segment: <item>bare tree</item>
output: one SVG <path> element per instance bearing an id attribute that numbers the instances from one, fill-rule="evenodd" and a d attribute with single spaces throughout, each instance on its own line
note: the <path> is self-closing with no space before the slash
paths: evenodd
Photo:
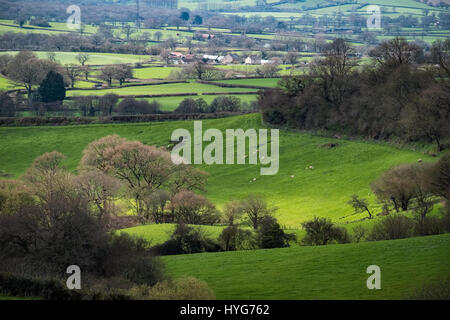
<path id="1" fill-rule="evenodd" d="M 77 61 L 79 62 L 81 66 L 84 66 L 85 64 L 90 58 L 89 54 L 85 53 L 79 53 L 76 57 Z"/>
<path id="2" fill-rule="evenodd" d="M 352 199 L 347 203 L 350 205 L 354 208 L 355 214 L 360 213 L 367 212 L 369 216 L 369 220 L 370 218 L 371 220 L 373 213 L 369 206 L 368 200 L 363 198 L 359 198 L 359 196 L 355 194 L 355 195 L 352 196 Z"/>
<path id="3" fill-rule="evenodd" d="M 70 79 L 71 83 L 71 87 L 74 88 L 76 82 L 78 77 L 81 76 L 82 73 L 80 68 L 73 64 L 68 65 L 67 63 L 65 66 L 65 72 L 68 78 Z"/>
<path id="4" fill-rule="evenodd" d="M 262 218 L 266 216 L 271 216 L 279 208 L 273 207 L 269 207 L 265 198 L 261 195 L 251 194 L 246 199 L 242 200 L 242 210 L 248 217 L 252 225 L 255 230 L 257 229 Z"/>

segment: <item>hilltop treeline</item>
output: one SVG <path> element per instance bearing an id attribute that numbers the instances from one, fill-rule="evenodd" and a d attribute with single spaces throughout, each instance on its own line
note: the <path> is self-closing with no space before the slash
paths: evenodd
<path id="1" fill-rule="evenodd" d="M 424 140 L 436 143 L 439 151 L 445 147 L 444 141 L 450 137 L 450 84 L 448 80 L 450 75 L 448 52 L 450 47 L 450 38 L 443 42 L 435 42 L 430 55 L 424 55 L 422 48 L 401 38 L 396 38 L 381 44 L 371 51 L 371 63 L 357 68 L 352 57 L 352 48 L 341 38 L 326 46 L 324 58 L 312 64 L 309 72 L 305 75 L 283 78 L 276 89 L 261 92 L 258 101 L 264 120 L 272 124 L 310 130 L 320 130 L 369 137 L 375 139 L 402 139 L 406 141 Z"/>

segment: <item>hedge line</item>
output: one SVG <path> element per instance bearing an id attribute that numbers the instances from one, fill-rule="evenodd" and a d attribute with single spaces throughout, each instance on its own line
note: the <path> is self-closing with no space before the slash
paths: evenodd
<path id="1" fill-rule="evenodd" d="M 241 92 L 212 92 L 202 93 L 202 95 L 242 95 L 253 94 L 257 94 L 257 92 L 245 91 Z"/>
<path id="2" fill-rule="evenodd" d="M 132 297 L 122 293 L 114 291 L 104 292 L 100 291 L 76 290 L 69 290 L 62 281 L 54 280 L 30 278 L 11 274 L 9 273 L 0 273 L 0 292 L 9 296 L 36 297 L 47 300 L 130 300 Z"/>
<path id="3" fill-rule="evenodd" d="M 147 83 L 136 83 L 126 84 L 119 87 L 89 88 L 66 88 L 67 91 L 78 90 L 101 90 L 114 89 L 130 87 L 149 86 L 156 85 L 160 85 L 178 83 L 188 83 L 187 81 L 183 80 L 176 80 L 172 81 L 162 81 Z M 100 84 L 102 82 L 96 82 Z"/>
<path id="4" fill-rule="evenodd" d="M 120 98 L 150 98 L 165 97 L 184 96 L 195 96 L 199 94 L 197 93 L 172 93 L 170 94 L 154 94 L 134 95 L 116 95 Z M 72 96 L 70 97 L 66 97 L 65 100 L 72 100 L 78 96 Z M 92 95 L 88 95 L 91 97 L 97 98 L 102 96 Z"/>
<path id="5" fill-rule="evenodd" d="M 197 80 L 198 83 L 212 85 L 220 87 L 235 88 L 241 88 L 260 89 L 270 89 L 271 87 L 260 86 L 248 85 L 232 84 L 224 83 L 209 81 L 201 80 Z"/>
<path id="6" fill-rule="evenodd" d="M 220 118 L 225 117 L 250 113 L 246 111 L 240 112 L 231 112 L 209 113 L 202 113 L 182 114 L 174 113 L 153 114 L 143 115 L 120 115 L 104 117 L 0 117 L 0 126 L 57 126 L 70 125 L 93 124 L 122 123 L 147 122 L 167 121 L 174 120 L 196 120 Z"/>

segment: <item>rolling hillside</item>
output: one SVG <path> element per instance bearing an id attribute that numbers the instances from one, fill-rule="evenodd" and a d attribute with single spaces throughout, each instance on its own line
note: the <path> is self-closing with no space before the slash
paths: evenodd
<path id="1" fill-rule="evenodd" d="M 309 133 L 303 133 L 280 130 L 280 161 L 278 174 L 269 176 L 260 176 L 260 165 L 201 165 L 200 167 L 209 173 L 207 197 L 219 206 L 230 200 L 242 198 L 251 193 L 262 193 L 266 195 L 269 202 L 279 208 L 276 216 L 282 224 L 289 228 L 299 228 L 301 222 L 316 216 L 330 217 L 337 222 L 342 222 L 360 219 L 364 215 L 351 215 L 353 211 L 346 203 L 353 193 L 374 200 L 368 185 L 384 171 L 399 163 L 415 162 L 420 158 L 425 161 L 433 159 L 421 153 L 372 142 L 354 141 L 316 136 Z M 20 177 L 36 157 L 46 152 L 57 150 L 67 155 L 66 166 L 75 171 L 85 146 L 94 140 L 107 135 L 118 134 L 129 139 L 139 140 L 149 145 L 167 146 L 172 132 L 177 128 L 193 129 L 193 121 L 172 121 L 174 122 L 129 124 L 70 126 L 58 127 L 0 127 L 0 150 L 0 171 L 4 177 Z M 263 128 L 259 114 L 248 115 L 203 121 L 203 129 L 216 128 L 223 131 L 232 128 Z M 337 147 L 329 148 L 322 146 L 331 142 L 337 143 Z"/>

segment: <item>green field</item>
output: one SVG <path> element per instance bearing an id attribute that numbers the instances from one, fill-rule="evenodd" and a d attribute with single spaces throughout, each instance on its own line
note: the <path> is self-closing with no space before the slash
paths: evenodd
<path id="1" fill-rule="evenodd" d="M 218 80 L 214 82 L 217 82 L 230 84 L 241 85 L 249 85 L 267 87 L 276 87 L 278 82 L 281 78 L 258 78 L 256 79 L 242 79 L 222 80 Z"/>
<path id="2" fill-rule="evenodd" d="M 88 52 L 89 59 L 86 65 L 95 65 L 118 64 L 122 64 L 140 62 L 144 62 L 148 60 L 148 56 L 140 55 L 124 54 L 102 53 L 94 53 Z M 75 57 L 80 53 L 76 52 L 55 52 L 55 58 L 57 62 L 63 65 L 66 64 L 79 64 Z M 37 57 L 43 59 L 48 58 L 48 52 L 43 51 L 35 52 Z M 13 55 L 17 54 L 17 51 L 6 51 L 4 52 L 0 52 L 0 54 L 8 54 Z"/>
<path id="3" fill-rule="evenodd" d="M 162 257 L 170 275 L 176 277 L 193 276 L 206 282 L 215 292 L 217 299 L 374 299 L 405 299 L 424 285 L 449 276 L 450 254 L 450 234 L 396 240 L 335 245 L 285 248 L 281 249 L 193 254 Z M 366 286 L 367 275 L 366 268 L 370 265 L 378 265 L 381 270 L 381 290 L 368 290 Z"/>
<path id="4" fill-rule="evenodd" d="M 168 97 L 146 98 L 138 98 L 138 100 L 146 100 L 150 102 L 154 101 L 158 101 L 161 105 L 161 110 L 166 111 L 173 111 L 179 106 L 180 102 L 187 98 L 196 99 L 202 98 L 209 104 L 216 98 L 219 96 L 215 95 L 202 95 L 200 96 L 184 96 Z M 239 98 L 242 103 L 249 103 L 257 100 L 257 95 L 250 94 L 240 95 L 234 95 L 230 94 L 225 96 L 230 96 Z M 219 95 L 222 96 L 224 95 Z"/>
<path id="5" fill-rule="evenodd" d="M 135 78 L 142 79 L 166 79 L 172 71 L 182 70 L 180 69 L 182 68 L 172 67 L 149 67 L 147 68 L 142 68 L 134 69 L 134 71 L 133 75 Z"/>
<path id="6" fill-rule="evenodd" d="M 125 229 L 121 229 L 121 232 L 125 232 L 131 235 L 142 237 L 148 241 L 153 245 L 160 244 L 168 240 L 175 229 L 175 224 L 151 224 L 149 225 L 143 225 L 135 227 Z M 213 239 L 217 239 L 224 227 L 220 226 L 195 226 L 202 229 L 206 237 Z"/>
<path id="7" fill-rule="evenodd" d="M 310 134 L 280 130 L 280 161 L 278 174 L 270 176 L 260 176 L 260 165 L 201 165 L 209 174 L 207 197 L 219 206 L 228 201 L 245 197 L 248 193 L 261 193 L 266 195 L 269 202 L 279 207 L 276 215 L 280 222 L 290 228 L 299 228 L 301 222 L 316 216 L 328 217 L 338 222 L 358 220 L 365 215 L 360 214 L 347 217 L 354 211 L 346 204 L 353 193 L 368 198 L 373 202 L 374 198 L 368 185 L 383 172 L 396 164 L 416 162 L 420 158 L 426 161 L 433 159 L 421 153 L 398 148 L 384 144 L 321 137 Z M 20 127 L 0 128 L 0 150 L 0 170 L 18 177 L 27 169 L 35 158 L 45 152 L 56 150 L 64 153 L 67 157 L 66 166 L 74 171 L 81 157 L 82 151 L 89 142 L 109 134 L 118 134 L 129 139 L 140 140 L 147 144 L 166 146 L 173 131 L 179 128 L 193 129 L 193 121 L 172 121 L 161 123 L 152 123 L 50 127 Z M 259 114 L 248 115 L 203 121 L 204 128 L 216 128 L 223 131 L 230 128 L 263 128 Z M 330 149 L 320 146 L 330 142 L 338 142 L 338 147 Z"/>
<path id="8" fill-rule="evenodd" d="M 100 96 L 109 93 L 114 93 L 118 95 L 141 95 L 162 94 L 185 93 L 199 93 L 197 94 L 213 92 L 227 92 L 231 93 L 236 92 L 256 92 L 256 89 L 236 88 L 225 88 L 212 85 L 196 83 L 197 82 L 191 82 L 187 83 L 178 83 L 158 85 L 140 86 L 119 88 L 99 90 L 73 90 L 68 92 L 66 96 L 78 96 L 82 95 L 93 96 Z"/>
<path id="9" fill-rule="evenodd" d="M 2 76 L 0 76 L 0 90 L 11 90 L 17 88 L 12 81 Z"/>

